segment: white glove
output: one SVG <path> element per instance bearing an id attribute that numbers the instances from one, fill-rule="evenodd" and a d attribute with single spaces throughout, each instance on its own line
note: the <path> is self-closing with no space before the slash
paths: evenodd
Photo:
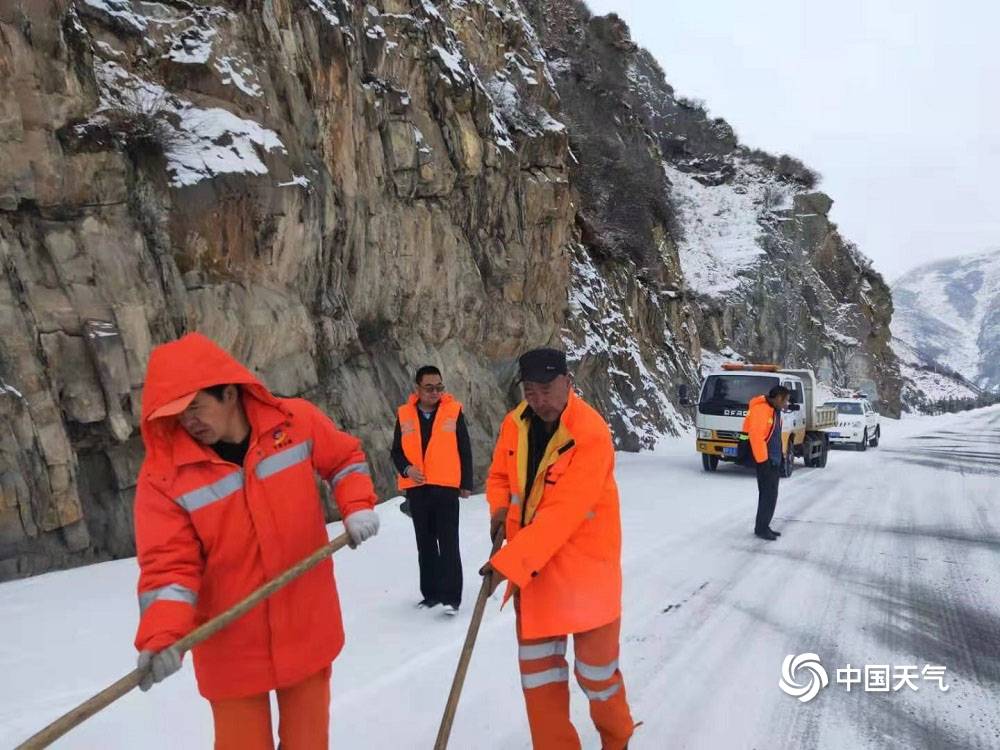
<path id="1" fill-rule="evenodd" d="M 345 528 L 350 538 L 350 547 L 355 548 L 367 539 L 376 535 L 379 529 L 379 515 L 373 510 L 359 510 L 351 514 L 344 519 Z"/>
<path id="2" fill-rule="evenodd" d="M 175 649 L 171 647 L 158 652 L 154 652 L 146 650 L 140 651 L 137 661 L 137 669 L 143 673 L 140 680 L 139 686 L 142 691 L 147 691 L 155 684 L 178 671 L 181 667 L 183 655 Z"/>

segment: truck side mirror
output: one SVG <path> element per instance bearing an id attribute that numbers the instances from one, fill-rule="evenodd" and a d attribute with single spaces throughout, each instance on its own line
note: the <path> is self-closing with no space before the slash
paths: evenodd
<path id="1" fill-rule="evenodd" d="M 678 400 L 681 406 L 692 406 L 690 398 L 690 387 L 686 384 L 682 384 L 678 386 Z"/>

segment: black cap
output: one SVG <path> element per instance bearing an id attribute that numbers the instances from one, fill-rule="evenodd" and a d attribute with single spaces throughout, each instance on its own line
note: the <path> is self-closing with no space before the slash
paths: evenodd
<path id="1" fill-rule="evenodd" d="M 558 376 L 568 374 L 567 363 L 565 353 L 552 348 L 539 348 L 525 353 L 519 359 L 520 382 L 526 381 L 540 383 L 549 383 Z"/>

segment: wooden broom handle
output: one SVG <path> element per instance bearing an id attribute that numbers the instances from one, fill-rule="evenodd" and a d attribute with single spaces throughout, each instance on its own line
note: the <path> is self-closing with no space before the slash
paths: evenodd
<path id="1" fill-rule="evenodd" d="M 345 533 L 337 537 L 272 580 L 260 587 L 228 610 L 198 627 L 170 646 L 179 650 L 182 654 L 210 637 L 243 615 L 272 594 L 328 557 L 349 544 L 349 535 Z M 60 717 L 20 745 L 14 750 L 39 750 L 46 747 L 65 734 L 138 686 L 144 673 L 136 669 L 84 702 Z"/>
<path id="2" fill-rule="evenodd" d="M 465 678 L 470 664 L 472 653 L 490 593 L 491 574 L 483 577 L 483 582 L 473 610 L 472 616 L 444 712 L 435 744 L 433 750 L 445 750 L 447 745 Z M 503 525 L 501 525 L 494 536 L 491 557 L 498 552 L 504 539 Z"/>

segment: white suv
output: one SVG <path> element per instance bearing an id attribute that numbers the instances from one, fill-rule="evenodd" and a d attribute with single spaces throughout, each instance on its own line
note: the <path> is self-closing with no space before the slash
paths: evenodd
<path id="1" fill-rule="evenodd" d="M 824 406 L 837 408 L 837 426 L 827 430 L 830 442 L 836 445 L 852 445 L 864 452 L 869 446 L 878 447 L 880 439 L 880 417 L 866 396 L 858 396 L 851 398 L 843 398 L 827 401 Z"/>

